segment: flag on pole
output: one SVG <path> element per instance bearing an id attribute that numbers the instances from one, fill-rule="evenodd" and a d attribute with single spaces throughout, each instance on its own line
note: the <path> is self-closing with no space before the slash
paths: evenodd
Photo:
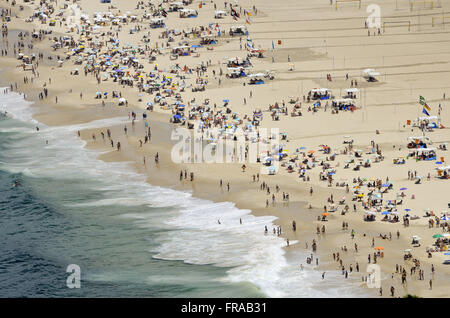
<path id="1" fill-rule="evenodd" d="M 427 104 L 428 103 L 424 103 L 423 106 L 427 111 L 431 111 L 430 105 L 429 107 Z"/>
<path id="2" fill-rule="evenodd" d="M 423 109 L 423 113 L 427 115 L 427 116 L 431 116 L 430 115 L 424 107 Z"/>
<path id="3" fill-rule="evenodd" d="M 419 103 L 422 105 L 426 104 L 425 103 L 425 98 L 422 96 L 420 96 L 419 99 Z"/>

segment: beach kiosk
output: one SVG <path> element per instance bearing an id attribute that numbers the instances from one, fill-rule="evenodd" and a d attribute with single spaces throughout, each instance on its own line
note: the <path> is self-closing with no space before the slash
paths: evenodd
<path id="1" fill-rule="evenodd" d="M 317 89 L 312 89 L 308 94 L 308 99 L 313 100 L 325 100 L 333 98 L 330 91 L 326 88 L 315 88 Z"/>
<path id="2" fill-rule="evenodd" d="M 248 59 L 242 59 L 237 57 L 235 58 L 230 58 L 226 61 L 227 65 L 227 67 L 231 68 L 234 67 L 244 67 L 251 66 L 251 65 Z"/>
<path id="3" fill-rule="evenodd" d="M 229 35 L 232 36 L 240 36 L 245 35 L 246 31 L 246 27 L 244 26 L 232 26 L 231 28 L 230 26 Z"/>
<path id="4" fill-rule="evenodd" d="M 409 155 L 410 157 L 414 157 L 419 161 L 425 161 L 436 160 L 436 148 L 420 148 L 418 149 Z"/>
<path id="5" fill-rule="evenodd" d="M 181 18 L 196 18 L 198 16 L 198 12 L 196 10 L 192 9 L 180 9 L 179 12 L 180 13 L 179 16 Z"/>
<path id="6" fill-rule="evenodd" d="M 168 12 L 175 12 L 179 11 L 183 9 L 183 3 L 181 2 L 174 2 L 170 4 L 169 5 Z"/>
<path id="7" fill-rule="evenodd" d="M 257 73 L 253 74 L 247 75 L 250 80 L 248 84 L 251 85 L 255 85 L 264 84 L 265 73 Z"/>
<path id="8" fill-rule="evenodd" d="M 362 71 L 362 77 L 366 79 L 369 82 L 375 82 L 379 81 L 376 79 L 376 77 L 382 75 L 378 72 L 377 72 L 373 69 L 366 69 Z"/>
<path id="9" fill-rule="evenodd" d="M 425 116 L 423 117 L 418 117 L 417 123 L 419 127 L 424 127 L 433 129 L 434 128 L 439 128 L 441 124 L 440 117 L 438 116 Z"/>
<path id="10" fill-rule="evenodd" d="M 356 99 L 357 97 L 357 93 L 359 92 L 358 88 L 350 88 L 345 90 L 346 94 L 342 97 L 346 99 L 348 98 L 349 99 Z"/>
<path id="11" fill-rule="evenodd" d="M 349 98 L 345 98 L 347 99 L 340 99 L 333 101 L 332 102 L 332 106 L 335 110 L 344 111 L 353 111 L 357 109 L 356 105 L 355 105 L 353 100 Z"/>
<path id="12" fill-rule="evenodd" d="M 227 70 L 226 78 L 232 78 L 230 79 L 245 77 L 247 73 L 245 68 L 243 67 L 228 67 Z"/>
<path id="13" fill-rule="evenodd" d="M 411 149 L 426 148 L 427 148 L 427 144 L 431 144 L 431 140 L 428 137 L 424 136 L 420 136 L 414 137 L 416 136 L 410 136 L 412 137 L 408 137 L 408 141 L 407 148 Z"/>
<path id="14" fill-rule="evenodd" d="M 212 34 L 202 34 L 200 44 L 203 45 L 208 45 L 217 44 L 217 42 L 216 35 Z"/>
<path id="15" fill-rule="evenodd" d="M 189 56 L 191 53 L 191 47 L 189 46 L 183 45 L 185 46 L 179 46 L 172 48 L 172 54 L 178 56 Z"/>
<path id="16" fill-rule="evenodd" d="M 159 28 L 164 28 L 165 26 L 165 18 L 161 17 L 157 18 L 154 18 L 150 20 L 150 28 L 154 28 L 152 29 Z"/>

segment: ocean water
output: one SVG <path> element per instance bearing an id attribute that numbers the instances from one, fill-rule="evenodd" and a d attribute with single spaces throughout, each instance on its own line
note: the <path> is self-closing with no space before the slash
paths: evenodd
<path id="1" fill-rule="evenodd" d="M 272 235 L 264 235 L 264 225 L 271 229 L 274 217 L 255 217 L 247 210 L 239 210 L 231 202 L 216 203 L 192 197 L 190 193 L 150 185 L 126 163 L 106 163 L 97 159 L 99 152 L 85 149 L 84 144 L 76 135 L 76 130 L 124 122 L 128 118 L 113 118 L 74 126 L 48 127 L 33 120 L 33 106 L 17 93 L 0 94 L 0 111 L 8 114 L 0 118 L 0 297 L 320 297 L 365 296 L 355 284 L 344 284 L 339 273 L 329 273 L 326 286 L 319 278 L 321 274 L 309 268 L 299 271 L 299 263 L 305 263 L 307 252 L 285 257 L 284 240 Z M 81 270 L 81 288 L 69 289 L 66 284 L 68 264 L 77 264 Z M 16 179 L 20 182 L 20 187 L 12 187 Z"/>

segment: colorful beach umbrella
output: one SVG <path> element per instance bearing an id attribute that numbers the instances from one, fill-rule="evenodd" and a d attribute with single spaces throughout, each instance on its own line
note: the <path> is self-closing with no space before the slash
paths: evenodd
<path id="1" fill-rule="evenodd" d="M 445 237 L 441 234 L 437 234 L 433 235 L 433 238 L 440 238 Z"/>

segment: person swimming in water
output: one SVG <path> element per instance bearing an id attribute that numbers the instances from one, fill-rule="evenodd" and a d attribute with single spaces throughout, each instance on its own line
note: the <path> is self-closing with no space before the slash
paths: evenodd
<path id="1" fill-rule="evenodd" d="M 13 187 L 16 187 L 20 186 L 20 182 L 17 180 L 16 179 L 13 185 Z"/>

